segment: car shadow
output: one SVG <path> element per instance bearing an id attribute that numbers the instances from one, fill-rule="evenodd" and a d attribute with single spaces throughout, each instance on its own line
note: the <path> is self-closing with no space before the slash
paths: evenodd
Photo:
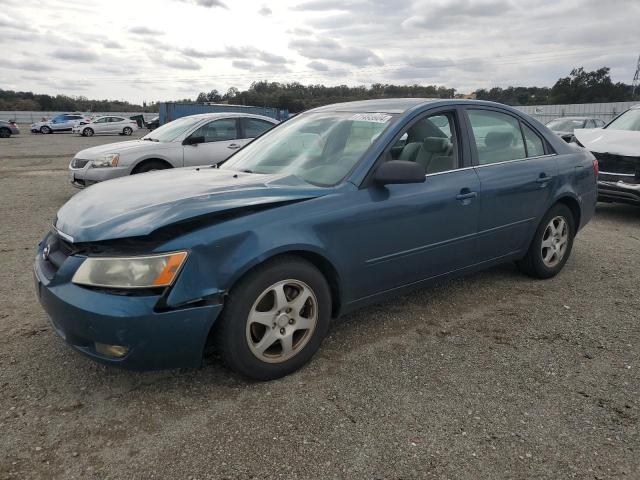
<path id="1" fill-rule="evenodd" d="M 596 206 L 596 215 L 615 221 L 636 221 L 640 220 L 640 206 L 620 203 L 609 203 L 599 202 Z"/>

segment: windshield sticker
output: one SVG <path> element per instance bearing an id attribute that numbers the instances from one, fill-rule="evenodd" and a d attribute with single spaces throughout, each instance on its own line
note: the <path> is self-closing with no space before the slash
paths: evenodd
<path id="1" fill-rule="evenodd" d="M 385 123 L 389 121 L 392 117 L 391 115 L 384 113 L 364 113 L 360 114 L 355 114 L 349 119 L 351 120 L 364 121 L 368 122 L 381 123 Z"/>

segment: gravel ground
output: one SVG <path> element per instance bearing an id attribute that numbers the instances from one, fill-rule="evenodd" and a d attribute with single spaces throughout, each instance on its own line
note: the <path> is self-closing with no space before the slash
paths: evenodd
<path id="1" fill-rule="evenodd" d="M 31 267 L 34 249 L 57 210 L 75 191 L 66 182 L 65 169 L 73 153 L 86 146 L 122 140 L 121 136 L 84 138 L 61 134 L 45 136 L 25 134 L 0 142 L 0 379 L 0 478 L 97 478 L 403 478 L 640 478 L 640 340 L 638 283 L 640 279 L 640 208 L 600 204 L 596 218 L 578 235 L 572 256 L 561 275 L 545 282 L 521 276 L 510 264 L 368 308 L 337 321 L 313 362 L 292 376 L 268 383 L 250 383 L 234 375 L 211 359 L 199 370 L 134 373 L 100 366 L 69 349 L 51 330 L 33 292 Z"/>

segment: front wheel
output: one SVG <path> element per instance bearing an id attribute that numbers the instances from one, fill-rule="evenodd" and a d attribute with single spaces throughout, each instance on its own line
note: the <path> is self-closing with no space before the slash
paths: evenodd
<path id="1" fill-rule="evenodd" d="M 519 268 L 525 273 L 531 276 L 544 279 L 552 277 L 559 273 L 567 261 L 570 255 L 576 231 L 575 220 L 570 209 L 565 204 L 557 204 L 546 213 L 537 230 L 526 255 L 518 264 Z"/>
<path id="2" fill-rule="evenodd" d="M 49 127 L 45 125 L 40 128 L 40 132 L 43 134 L 50 134 L 52 133 L 52 129 Z"/>
<path id="3" fill-rule="evenodd" d="M 132 135 L 133 131 L 132 128 L 128 127 L 125 127 L 123 130 L 123 135 L 128 136 Z"/>
<path id="4" fill-rule="evenodd" d="M 83 129 L 82 134 L 83 136 L 90 137 L 94 135 L 94 131 L 92 128 L 88 128 L 88 127 Z"/>
<path id="5" fill-rule="evenodd" d="M 11 131 L 7 128 L 0 128 L 0 138 L 9 138 L 11 135 Z"/>
<path id="6" fill-rule="evenodd" d="M 331 310 L 331 294 L 326 280 L 320 271 L 310 263 L 296 257 L 282 257 L 257 268 L 238 283 L 231 291 L 226 301 L 224 310 L 213 334 L 217 348 L 224 362 L 232 369 L 248 377 L 259 380 L 269 380 L 279 378 L 295 371 L 307 363 L 319 347 L 328 330 Z"/>

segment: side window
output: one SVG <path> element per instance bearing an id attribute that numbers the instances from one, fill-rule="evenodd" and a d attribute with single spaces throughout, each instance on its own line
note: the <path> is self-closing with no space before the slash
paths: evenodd
<path id="1" fill-rule="evenodd" d="M 585 127 L 583 128 L 595 128 L 595 121 L 590 119 L 585 122 Z"/>
<path id="2" fill-rule="evenodd" d="M 541 156 L 545 154 L 543 141 L 535 132 L 522 122 L 522 128 L 525 140 L 526 145 L 527 157 L 532 157 Z"/>
<path id="3" fill-rule="evenodd" d="M 111 117 L 110 116 L 109 121 L 115 123 L 124 121 L 124 119 L 119 117 Z"/>
<path id="4" fill-rule="evenodd" d="M 237 138 L 236 119 L 232 118 L 230 119 L 223 119 L 210 122 L 197 129 L 190 137 L 204 137 L 204 143 L 223 141 L 233 140 Z"/>
<path id="5" fill-rule="evenodd" d="M 391 148 L 388 154 L 388 159 L 416 162 L 424 167 L 427 174 L 437 173 L 457 169 L 460 165 L 455 124 L 455 116 L 452 112 L 426 116 L 409 126 L 401 135 L 399 139 Z"/>
<path id="6" fill-rule="evenodd" d="M 600 128 L 604 127 L 605 123 L 605 122 L 599 119 L 597 119 L 595 120 L 596 128 Z"/>
<path id="7" fill-rule="evenodd" d="M 244 126 L 244 138 L 254 138 L 260 135 L 266 131 L 272 128 L 274 125 L 266 121 L 261 120 L 252 118 L 243 118 Z"/>
<path id="8" fill-rule="evenodd" d="M 476 109 L 467 110 L 472 129 L 480 165 L 484 165 L 526 158 L 526 152 L 522 134 L 520 130 L 519 121 L 515 118 L 509 115 L 493 111 Z"/>
<path id="9" fill-rule="evenodd" d="M 98 119 L 93 122 L 95 123 L 107 123 L 108 121 L 108 117 L 104 117 L 99 119 Z"/>

